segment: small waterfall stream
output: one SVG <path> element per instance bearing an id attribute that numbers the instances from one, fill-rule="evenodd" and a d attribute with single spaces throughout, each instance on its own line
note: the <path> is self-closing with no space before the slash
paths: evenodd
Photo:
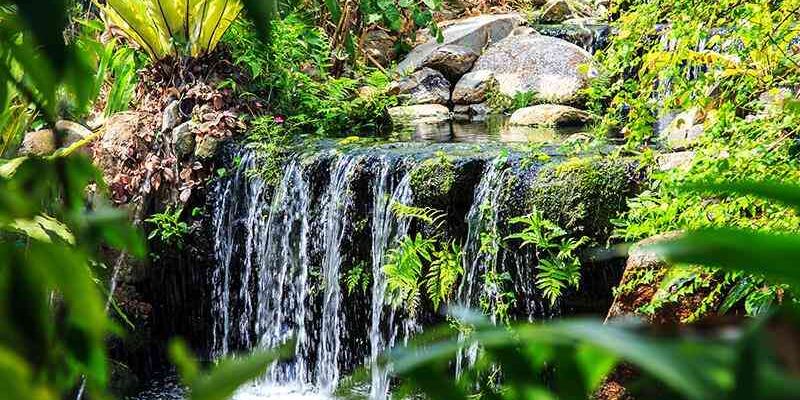
<path id="1" fill-rule="evenodd" d="M 212 222 L 217 265 L 209 275 L 212 298 L 211 354 L 215 358 L 260 346 L 271 348 L 296 338 L 295 358 L 272 366 L 267 376 L 244 391 L 237 399 L 292 398 L 331 398 L 344 377 L 363 365 L 370 375 L 360 393 L 379 400 L 389 398 L 391 366 L 381 366 L 379 359 L 386 349 L 406 341 L 427 324 L 444 322 L 444 316 L 432 309 L 416 314 L 416 320 L 386 304 L 387 281 L 382 268 L 387 254 L 397 241 L 419 229 L 413 220 L 396 216 L 393 204 L 416 205 L 411 173 L 435 152 L 405 149 L 400 145 L 341 151 L 320 151 L 312 155 L 297 156 L 285 165 L 280 181 L 271 185 L 248 171 L 258 168 L 259 158 L 254 151 L 240 150 L 240 161 L 232 173 L 218 182 Z M 533 284 L 529 253 L 500 244 L 513 212 L 502 203 L 521 204 L 507 189 L 530 179 L 518 179 L 537 170 L 510 164 L 505 155 L 489 152 L 469 156 L 456 161 L 460 168 L 473 165 L 470 179 L 457 188 L 463 207 L 449 208 L 453 230 L 449 235 L 463 243 L 464 274 L 455 291 L 454 304 L 475 309 L 492 308 L 511 289 L 517 296 L 512 303 L 516 318 L 539 319 L 558 314 L 558 307 L 545 307 Z M 369 281 L 362 292 L 348 287 L 345 279 L 358 266 Z M 454 366 L 459 371 L 464 361 L 473 362 L 477 349 L 467 349 Z M 506 276 L 505 280 L 488 280 L 489 275 Z"/>

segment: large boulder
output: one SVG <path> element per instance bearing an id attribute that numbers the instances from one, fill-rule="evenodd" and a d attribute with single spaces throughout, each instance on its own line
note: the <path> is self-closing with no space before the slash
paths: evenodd
<path id="1" fill-rule="evenodd" d="M 468 72 L 456 84 L 453 90 L 451 98 L 454 104 L 473 104 L 485 102 L 487 91 L 495 82 L 493 71 L 483 70 Z"/>
<path id="2" fill-rule="evenodd" d="M 478 57 L 478 53 L 471 49 L 463 46 L 455 45 L 447 45 L 439 48 L 433 52 L 423 61 L 422 66 L 434 69 L 444 74 L 449 79 L 456 81 L 463 75 L 469 71 Z"/>
<path id="3" fill-rule="evenodd" d="M 462 46 L 476 53 L 480 53 L 487 44 L 496 42 L 506 37 L 518 26 L 525 22 L 524 18 L 518 14 L 512 12 L 511 14 L 483 15 L 457 21 L 444 28 L 442 33 L 444 40 L 440 43 L 434 38 L 429 39 L 426 43 L 416 47 L 398 66 L 398 70 L 402 73 L 412 72 L 421 67 L 426 59 L 439 48 L 449 45 L 457 45 Z"/>
<path id="4" fill-rule="evenodd" d="M 393 123 L 398 126 L 424 124 L 435 124 L 445 122 L 450 119 L 450 110 L 445 106 L 438 104 L 423 104 L 419 105 L 415 105 L 395 107 L 389 108 L 388 112 Z"/>
<path id="5" fill-rule="evenodd" d="M 584 125 L 592 120 L 592 116 L 588 112 L 568 106 L 548 104 L 542 104 L 520 109 L 514 112 L 510 118 L 509 122 L 511 125 L 528 126 L 563 127 L 576 127 Z"/>
<path id="6" fill-rule="evenodd" d="M 389 94 L 399 96 L 404 100 L 406 104 L 448 104 L 450 100 L 451 83 L 440 72 L 429 68 L 424 68 L 392 84 L 388 90 Z"/>
<path id="7" fill-rule="evenodd" d="M 588 86 L 590 72 L 591 55 L 583 49 L 569 42 L 556 38 L 536 34 L 510 36 L 490 47 L 475 63 L 473 70 L 488 70 L 493 72 L 498 85 L 499 92 L 510 97 L 523 92 L 534 92 L 538 101 L 560 104 L 572 104 L 580 101 L 580 91 Z"/>

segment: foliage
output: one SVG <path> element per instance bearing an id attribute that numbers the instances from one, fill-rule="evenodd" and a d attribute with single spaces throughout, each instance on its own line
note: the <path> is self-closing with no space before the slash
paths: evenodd
<path id="1" fill-rule="evenodd" d="M 362 294 L 366 294 L 370 286 L 371 280 L 371 275 L 366 270 L 365 265 L 363 262 L 354 266 L 346 273 L 345 280 L 345 285 L 350 296 L 358 289 Z"/>
<path id="2" fill-rule="evenodd" d="M 387 302 L 394 307 L 403 306 L 410 314 L 414 315 L 421 302 L 422 285 L 420 279 L 423 275 L 423 263 L 431 262 L 435 248 L 435 241 L 423 238 L 418 232 L 414 237 L 407 236 L 400 240 L 397 246 L 390 250 L 383 268 L 387 278 L 387 289 L 386 294 Z"/>
<path id="3" fill-rule="evenodd" d="M 189 227 L 187 223 L 181 220 L 181 215 L 184 210 L 180 207 L 169 207 L 163 212 L 154 214 L 145 221 L 154 226 L 147 238 L 151 240 L 157 238 L 164 244 L 169 245 L 176 245 L 180 249 L 183 245 L 183 239 L 189 231 Z"/>
<path id="4" fill-rule="evenodd" d="M 268 42 L 261 40 L 253 33 L 252 24 L 245 21 L 237 21 L 223 41 L 232 53 L 233 60 L 251 73 L 254 82 L 242 95 L 266 93 L 273 119 L 280 121 L 274 128 L 285 136 L 303 133 L 312 133 L 323 136 L 339 136 L 358 135 L 382 130 L 388 123 L 385 114 L 386 107 L 396 104 L 396 98 L 387 95 L 384 90 L 390 79 L 380 70 L 360 70 L 356 77 L 335 77 L 330 74 L 330 40 L 324 30 L 310 25 L 297 15 L 293 14 L 273 23 Z"/>
<path id="5" fill-rule="evenodd" d="M 432 255 L 433 260 L 426 275 L 424 283 L 426 287 L 428 296 L 431 300 L 435 309 L 439 309 L 440 304 L 447 302 L 459 277 L 463 274 L 462 258 L 463 254 L 461 246 L 454 242 L 449 246 L 445 246 L 441 249 L 434 250 Z"/>
<path id="6" fill-rule="evenodd" d="M 176 57 L 187 55 L 198 57 L 208 53 L 214 49 L 231 24 L 235 20 L 242 9 L 242 2 L 235 0 L 109 0 L 103 9 L 108 19 L 122 30 L 128 38 L 135 42 L 154 60 L 160 60 L 169 56 Z"/>
<path id="7" fill-rule="evenodd" d="M 406 205 L 393 200 L 390 206 L 393 214 L 400 218 L 416 219 L 424 222 L 434 228 L 439 229 L 446 221 L 447 215 L 443 211 L 428 207 L 424 207 L 424 208 Z"/>
<path id="8" fill-rule="evenodd" d="M 510 235 L 505 240 L 520 240 L 523 247 L 529 245 L 534 246 L 536 256 L 538 261 L 536 283 L 537 287 L 543 291 L 544 296 L 550 300 L 551 304 L 555 304 L 562 294 L 564 290 L 570 287 L 578 289 L 581 276 L 581 263 L 575 252 L 582 246 L 589 242 L 589 238 L 584 236 L 577 240 L 567 237 L 567 232 L 553 222 L 546 219 L 541 211 L 535 209 L 526 216 L 511 219 L 510 223 L 524 225 L 523 231 Z"/>
<path id="9" fill-rule="evenodd" d="M 753 319 L 735 332 L 699 339 L 696 335 L 665 337 L 663 333 L 649 332 L 637 326 L 606 324 L 585 320 L 568 320 L 538 324 L 522 324 L 509 328 L 500 328 L 472 314 L 460 313 L 460 324 L 471 324 L 471 329 L 462 329 L 448 337 L 438 334 L 431 339 L 419 338 L 416 343 L 393 352 L 388 359 L 405 382 L 408 391 L 420 390 L 431 398 L 466 399 L 476 396 L 503 399 L 544 398 L 590 398 L 618 363 L 624 362 L 644 375 L 626 386 L 633 394 L 647 398 L 709 399 L 739 399 L 750 398 L 791 399 L 800 394 L 800 381 L 779 361 L 782 341 L 770 342 L 765 318 Z M 793 290 L 800 288 L 800 277 L 793 256 L 800 247 L 800 236 L 796 233 L 778 234 L 751 229 L 728 228 L 701 228 L 651 246 L 671 263 L 714 266 L 736 274 L 762 275 Z M 759 196 L 800 208 L 800 188 L 791 185 L 740 183 L 694 186 L 696 190 Z M 478 360 L 470 370 L 453 379 L 448 364 L 461 348 L 481 345 Z M 798 309 L 789 303 L 770 323 L 792 331 L 797 328 Z M 504 376 L 501 382 L 484 379 L 498 371 Z M 531 233 L 533 240 L 548 240 L 546 234 Z"/>
<path id="10" fill-rule="evenodd" d="M 496 86 L 492 86 L 487 90 L 486 99 L 486 103 L 491 110 L 495 113 L 511 114 L 515 111 L 519 109 L 534 105 L 537 103 L 536 94 L 535 92 L 519 92 L 512 96 L 507 95 L 499 91 Z"/>
<path id="11" fill-rule="evenodd" d="M 234 357 L 221 360 L 209 371 L 201 371 L 199 363 L 190 352 L 184 342 L 177 340 L 173 340 L 169 347 L 170 358 L 177 368 L 182 380 L 188 387 L 190 395 L 189 400 L 225 400 L 230 399 L 237 389 L 244 384 L 262 376 L 273 363 L 289 358 L 293 353 L 294 343 L 290 342 L 277 349 L 258 352 L 242 357 Z"/>

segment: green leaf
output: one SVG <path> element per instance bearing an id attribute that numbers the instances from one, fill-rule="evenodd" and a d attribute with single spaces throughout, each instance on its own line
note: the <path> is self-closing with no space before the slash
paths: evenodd
<path id="1" fill-rule="evenodd" d="M 221 361 L 209 374 L 197 376 L 190 384 L 191 400 L 228 400 L 240 386 L 263 375 L 274 362 L 285 359 L 292 356 L 295 348 L 293 340 L 276 350 L 256 352 L 250 355 L 239 358 L 231 358 Z"/>
<path id="2" fill-rule="evenodd" d="M 800 185 L 789 183 L 754 181 L 739 181 L 737 182 L 707 183 L 686 185 L 683 189 L 701 192 L 708 192 L 724 194 L 729 194 L 750 195 L 777 201 L 792 207 L 796 210 L 800 211 Z"/>

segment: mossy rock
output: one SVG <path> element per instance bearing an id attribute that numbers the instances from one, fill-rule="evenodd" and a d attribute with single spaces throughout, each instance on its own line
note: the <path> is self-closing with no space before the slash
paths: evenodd
<path id="1" fill-rule="evenodd" d="M 613 229 L 612 220 L 627 208 L 627 199 L 636 194 L 642 177 L 633 160 L 621 158 L 593 157 L 589 158 L 575 158 L 556 164 L 546 166 L 539 172 L 530 186 L 528 196 L 529 206 L 543 211 L 547 217 L 569 231 L 574 233 L 591 237 L 599 241 L 605 241 L 611 236 Z"/>
<path id="2" fill-rule="evenodd" d="M 414 195 L 415 204 L 442 208 L 447 205 L 456 180 L 456 167 L 452 160 L 446 155 L 442 153 L 424 161 L 415 167 L 411 172 L 411 185 Z"/>

